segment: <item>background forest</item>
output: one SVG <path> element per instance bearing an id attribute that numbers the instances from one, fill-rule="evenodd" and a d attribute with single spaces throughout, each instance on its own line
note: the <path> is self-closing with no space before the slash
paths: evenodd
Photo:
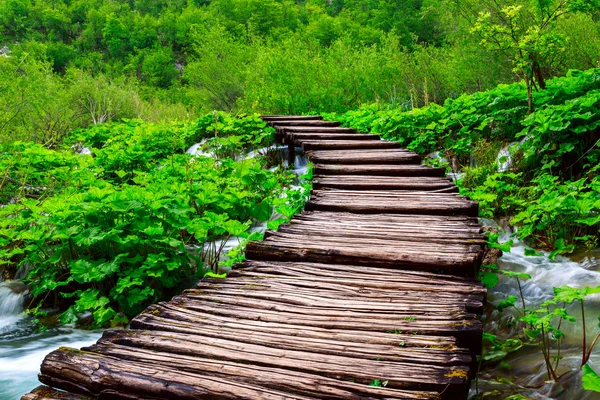
<path id="1" fill-rule="evenodd" d="M 564 75 L 569 68 L 586 69 L 599 66 L 600 42 L 597 7 L 591 1 L 531 1 L 413 0 L 314 0 L 302 1 L 280 0 L 4 0 L 0 4 L 0 140 L 31 139 L 51 146 L 75 128 L 123 118 L 140 118 L 150 121 L 182 119 L 215 109 L 238 112 L 280 113 L 343 112 L 369 102 L 409 109 L 506 83 L 531 77 L 533 86 L 550 77 Z"/>
<path id="2" fill-rule="evenodd" d="M 257 114 L 318 114 L 353 128 L 393 140 L 424 157 L 425 164 L 445 166 L 463 193 L 480 203 L 481 224 L 492 226 L 489 246 L 504 250 L 503 258 L 485 264 L 479 277 L 489 290 L 481 371 L 474 397 L 514 395 L 508 399 L 539 398 L 538 393 L 561 399 L 581 398 L 581 387 L 600 392 L 600 377 L 590 369 L 600 367 L 599 333 L 600 249 L 600 0 L 16 0 L 0 0 L 0 281 L 0 295 L 21 299 L 17 307 L 0 316 L 0 336 L 21 335 L 33 343 L 44 328 L 63 343 L 58 326 L 106 327 L 124 325 L 149 304 L 168 298 L 204 275 L 219 273 L 243 258 L 243 243 L 262 237 L 260 229 L 275 229 L 301 210 L 310 190 L 311 171 L 300 179 L 282 165 L 280 150 L 273 143 L 275 132 Z M 4 385 L 21 394 L 33 385 L 6 374 Z M 218 263 L 229 239 L 239 239 L 225 266 Z M 19 364 L 18 357 L 1 349 L 0 359 Z M 545 387 L 549 380 L 576 383 Z M 597 339 L 586 345 L 586 333 Z"/>

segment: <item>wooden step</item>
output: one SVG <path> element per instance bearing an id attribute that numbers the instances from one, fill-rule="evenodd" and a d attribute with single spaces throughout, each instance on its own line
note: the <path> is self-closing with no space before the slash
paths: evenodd
<path id="1" fill-rule="evenodd" d="M 287 127 L 297 126 L 318 127 L 337 127 L 341 125 L 340 123 L 335 121 L 313 120 L 276 120 L 271 122 L 274 127 Z"/>
<path id="2" fill-rule="evenodd" d="M 306 210 L 338 211 L 370 214 L 383 213 L 418 214 L 449 215 L 457 215 L 478 216 L 478 203 L 474 202 L 456 194 L 450 193 L 415 192 L 397 191 L 363 191 L 328 189 L 315 190 L 306 206 Z"/>
<path id="3" fill-rule="evenodd" d="M 421 164 L 421 157 L 414 153 L 398 148 L 389 148 L 387 149 L 353 149 L 344 151 L 332 150 L 314 150 L 306 151 L 307 156 L 315 163 L 322 164 L 405 164 Z"/>
<path id="4" fill-rule="evenodd" d="M 302 140 L 297 142 L 306 150 L 318 150 L 335 149 L 340 152 L 350 149 L 394 149 L 402 147 L 399 143 L 379 140 L 359 140 L 361 141 L 353 140 Z"/>
<path id="5" fill-rule="evenodd" d="M 304 116 L 276 115 L 265 115 L 260 117 L 267 122 L 278 121 L 310 121 L 323 120 L 323 118 L 318 115 Z"/>
<path id="6" fill-rule="evenodd" d="M 475 276 L 481 263 L 481 247 L 476 245 L 466 245 L 446 243 L 420 242 L 405 240 L 394 240 L 360 237 L 346 238 L 333 238 L 326 234 L 308 234 L 303 235 L 278 233 L 269 236 L 264 242 L 253 242 L 247 245 L 246 254 L 248 259 L 257 260 L 294 261 L 300 259 L 312 262 L 326 262 L 340 264 L 352 264 L 390 268 L 399 268 L 417 270 L 435 271 L 462 276 Z"/>
<path id="7" fill-rule="evenodd" d="M 349 133 L 327 133 L 311 132 L 307 133 L 293 132 L 289 132 L 284 135 L 288 138 L 292 140 L 296 140 L 300 141 L 305 140 L 377 140 L 380 138 L 378 136 L 369 134 Z"/>
<path id="8" fill-rule="evenodd" d="M 348 175 L 403 176 L 441 177 L 445 176 L 445 168 L 434 168 L 421 165 L 335 165 L 316 163 L 314 166 L 314 175 Z"/>
<path id="9" fill-rule="evenodd" d="M 307 132 L 328 133 L 357 133 L 354 129 L 349 128 L 337 127 L 321 127 L 299 126 L 292 127 L 279 127 L 278 130 L 284 132 Z"/>
<path id="10" fill-rule="evenodd" d="M 317 189 L 328 188 L 351 190 L 405 190 L 449 192 L 453 192 L 458 193 L 458 188 L 449 180 L 445 178 L 431 177 L 414 177 L 351 175 L 318 175 L 313 177 L 313 188 Z"/>
<path id="11" fill-rule="evenodd" d="M 294 218 L 290 223 L 280 226 L 279 232 L 299 234 L 305 232 L 309 234 L 330 235 L 349 239 L 364 238 L 382 239 L 381 230 L 384 226 L 386 230 L 385 239 L 390 240 L 415 241 L 420 242 L 427 240 L 433 243 L 448 243 L 470 245 L 474 244 L 484 247 L 487 242 L 487 237 L 479 232 L 478 226 L 468 229 L 463 225 L 456 227 L 449 227 L 445 226 L 440 228 L 433 226 L 409 222 L 403 223 L 389 223 L 379 215 L 375 215 L 369 220 L 364 222 L 349 218 L 343 222 L 333 218 L 325 220 L 305 220 L 301 218 Z"/>

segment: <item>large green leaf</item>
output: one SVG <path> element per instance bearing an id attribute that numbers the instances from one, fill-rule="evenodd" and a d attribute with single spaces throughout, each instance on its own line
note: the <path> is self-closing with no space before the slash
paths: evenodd
<path id="1" fill-rule="evenodd" d="M 600 392 L 600 377 L 587 363 L 583 367 L 582 385 L 585 390 L 591 391 Z"/>

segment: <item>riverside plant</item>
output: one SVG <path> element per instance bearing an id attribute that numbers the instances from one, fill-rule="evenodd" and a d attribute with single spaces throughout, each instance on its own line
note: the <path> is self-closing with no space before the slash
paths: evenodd
<path id="1" fill-rule="evenodd" d="M 517 313 L 517 322 L 523 324 L 522 328 L 523 336 L 518 338 L 501 339 L 489 333 L 484 333 L 484 341 L 488 343 L 488 349 L 481 354 L 480 361 L 480 367 L 482 362 L 496 362 L 501 360 L 510 353 L 519 350 L 525 343 L 536 344 L 542 353 L 545 363 L 548 379 L 560 384 L 558 371 L 560 363 L 563 357 L 561 353 L 561 343 L 564 339 L 565 335 L 561 328 L 565 322 L 577 323 L 577 318 L 569 314 L 567 306 L 578 302 L 581 312 L 580 322 L 583 334 L 581 348 L 581 360 L 580 367 L 583 371 L 582 383 L 585 390 L 600 392 L 600 378 L 588 363 L 592 352 L 600 339 L 600 329 L 596 334 L 592 340 L 588 343 L 585 316 L 585 299 L 590 295 L 600 293 L 600 286 L 596 287 L 575 288 L 568 286 L 554 287 L 554 297 L 544 302 L 537 308 L 527 308 L 521 284 L 521 280 L 531 279 L 530 275 L 512 271 L 500 270 L 495 266 L 488 266 L 484 282 L 487 287 L 493 287 L 498 281 L 490 278 L 487 274 L 499 273 L 516 280 L 520 295 L 520 308 L 516 305 L 518 300 L 516 296 L 509 296 L 498 304 L 496 308 L 501 312 L 510 308 L 515 309 Z M 600 328 L 600 316 L 598 326 Z"/>
<path id="2" fill-rule="evenodd" d="M 275 208 L 298 210 L 306 197 L 287 188 L 294 181 L 293 173 L 279 169 L 265 169 L 261 159 L 234 160 L 222 152 L 219 159 L 184 154 L 188 146 L 208 136 L 239 137 L 229 143 L 235 143 L 240 153 L 264 144 L 271 132 L 257 116 L 238 119 L 218 113 L 190 123 L 155 124 L 136 121 L 99 125 L 72 133 L 70 139 L 90 148 L 92 155 L 74 154 L 68 142 L 63 149 L 48 149 L 38 144 L 18 142 L 4 145 L 0 152 L 0 262 L 11 272 L 24 265 L 33 265 L 26 281 L 32 288 L 31 313 L 39 317 L 45 316 L 44 309 L 49 307 L 61 309 L 60 321 L 65 324 L 76 323 L 81 312 L 92 313 L 94 327 L 124 324 L 150 304 L 175 293 L 177 287 L 187 281 L 201 278 L 207 271 L 216 272 L 222 246 L 215 244 L 233 236 L 246 240 L 259 238 L 248 231 L 254 221 L 269 221 Z"/>

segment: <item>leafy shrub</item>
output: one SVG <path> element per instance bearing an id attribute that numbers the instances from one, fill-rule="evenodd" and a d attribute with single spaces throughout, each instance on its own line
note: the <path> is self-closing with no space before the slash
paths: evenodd
<path id="1" fill-rule="evenodd" d="M 419 154 L 442 150 L 445 156 L 463 167 L 465 173 L 459 183 L 462 193 L 480 202 L 480 214 L 485 217 L 517 215 L 511 222 L 519 225 L 518 236 L 532 244 L 559 252 L 569 252 L 577 243 L 593 246 L 598 244 L 599 207 L 598 164 L 600 156 L 600 68 L 583 71 L 569 71 L 566 77 L 550 80 L 546 89 L 535 92 L 533 97 L 535 112 L 528 114 L 527 94 L 524 84 L 500 85 L 492 90 L 446 100 L 444 106 L 434 105 L 409 111 L 398 109 L 383 109 L 373 104 L 341 115 L 327 113 L 326 118 L 341 120 L 346 125 L 362 131 L 375 133 L 387 139 L 398 141 Z M 498 149 L 507 143 L 519 140 L 513 155 L 510 171 L 498 172 Z M 471 161 L 475 155 L 475 166 Z"/>
<path id="2" fill-rule="evenodd" d="M 66 311 L 59 317 L 63 323 L 76 322 L 79 312 L 92 311 L 95 326 L 122 324 L 149 304 L 162 298 L 184 281 L 201 277 L 207 270 L 216 268 L 217 257 L 206 261 L 207 244 L 233 236 L 246 237 L 253 220 L 268 221 L 275 205 L 296 204 L 296 196 L 280 199 L 284 189 L 292 180 L 290 173 L 264 169 L 260 160 L 250 159 L 239 161 L 229 158 L 195 157 L 184 153 L 186 145 L 212 132 L 203 119 L 190 123 L 156 124 L 130 120 L 119 124 L 111 123 L 76 132 L 68 141 L 92 146 L 95 157 L 73 153 L 73 149 L 50 150 L 33 143 L 14 143 L 0 152 L 1 182 L 3 206 L 0 210 L 0 261 L 14 271 L 19 266 L 32 266 L 27 279 L 38 307 L 57 306 Z M 237 136 L 242 138 L 234 150 L 239 152 L 251 144 L 265 142 L 271 133 L 262 122 L 256 131 L 256 117 L 237 120 L 221 113 L 217 125 L 221 139 Z M 32 196 L 38 189 L 42 194 Z"/>

